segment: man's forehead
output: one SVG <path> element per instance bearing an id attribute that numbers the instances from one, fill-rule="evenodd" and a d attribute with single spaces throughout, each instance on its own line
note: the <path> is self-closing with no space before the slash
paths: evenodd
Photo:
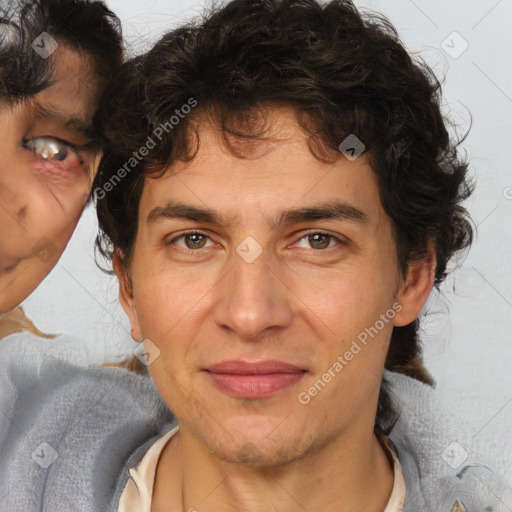
<path id="1" fill-rule="evenodd" d="M 54 103 L 48 100 L 40 99 L 36 97 L 29 104 L 35 120 L 43 122 L 52 122 L 73 130 L 83 135 L 88 138 L 94 138 L 95 134 L 90 119 L 86 119 L 82 113 L 77 111 L 69 110 L 65 107 Z"/>
<path id="2" fill-rule="evenodd" d="M 270 228 L 313 221 L 337 220 L 367 226 L 375 216 L 378 188 L 372 168 L 365 155 L 352 162 L 338 152 L 329 162 L 317 157 L 308 142 L 309 133 L 301 126 L 294 107 L 264 108 L 268 128 L 262 136 L 244 137 L 232 132 L 228 133 L 228 144 L 235 141 L 239 143 L 235 149 L 224 143 L 222 128 L 205 115 L 199 115 L 193 120 L 200 143 L 193 159 L 174 161 L 160 177 L 146 176 L 142 198 L 141 220 L 150 225 L 177 218 L 227 227 L 242 223 L 248 210 L 255 212 L 266 202 L 264 218 Z M 197 198 L 217 196 L 215 207 L 208 206 Z M 242 192 L 238 199 L 225 200 L 236 189 Z M 308 189 L 308 201 L 299 200 Z M 370 194 L 369 188 L 376 188 Z"/>
<path id="3" fill-rule="evenodd" d="M 90 125 L 90 119 L 94 113 L 103 85 L 94 70 L 90 57 L 61 44 L 50 58 L 51 74 L 49 85 L 35 97 L 35 106 L 39 108 L 40 116 L 54 120 L 62 118 L 74 118 L 73 121 L 80 120 L 85 122 L 81 124 Z"/>

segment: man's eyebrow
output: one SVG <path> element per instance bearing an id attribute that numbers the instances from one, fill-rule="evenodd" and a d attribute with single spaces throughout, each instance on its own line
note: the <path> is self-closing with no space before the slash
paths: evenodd
<path id="1" fill-rule="evenodd" d="M 178 218 L 213 224 L 230 226 L 229 222 L 214 211 L 208 208 L 193 206 L 178 202 L 168 202 L 165 206 L 152 209 L 148 215 L 147 222 L 149 224 L 165 219 L 173 219 Z"/>
<path id="2" fill-rule="evenodd" d="M 56 105 L 49 103 L 43 104 L 36 100 L 34 103 L 36 117 L 40 119 L 47 119 L 56 120 L 62 123 L 63 125 L 68 127 L 90 139 L 96 139 L 97 135 L 94 130 L 91 123 L 88 123 L 81 118 L 73 114 L 62 109 Z"/>
<path id="3" fill-rule="evenodd" d="M 365 224 L 370 221 L 366 213 L 352 205 L 341 202 L 332 202 L 295 209 L 288 209 L 281 212 L 277 219 L 266 218 L 268 223 L 273 228 L 278 226 L 310 221 L 323 220 L 345 220 Z M 147 216 L 147 223 L 151 224 L 164 219 L 173 219 L 178 218 L 215 225 L 220 225 L 229 227 L 232 223 L 213 210 L 207 208 L 189 205 L 178 202 L 168 202 L 165 206 L 153 208 Z"/>
<path id="4" fill-rule="evenodd" d="M 296 209 L 289 209 L 282 212 L 276 222 L 270 222 L 273 227 L 284 224 L 289 224 L 319 220 L 343 220 L 356 222 L 361 224 L 365 224 L 369 223 L 369 217 L 364 211 L 350 204 L 343 202 L 329 202 Z"/>

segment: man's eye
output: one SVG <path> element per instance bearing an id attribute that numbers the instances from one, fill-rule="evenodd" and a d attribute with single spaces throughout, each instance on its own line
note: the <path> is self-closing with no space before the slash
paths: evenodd
<path id="1" fill-rule="evenodd" d="M 312 248 L 317 250 L 326 249 L 338 244 L 342 242 L 339 239 L 327 233 L 318 232 L 316 233 L 311 233 L 301 238 L 297 244 L 299 247 L 308 249 Z M 299 245 L 302 243 L 304 245 Z"/>
<path id="2" fill-rule="evenodd" d="M 23 146 L 27 149 L 33 152 L 42 159 L 48 161 L 75 163 L 82 164 L 83 162 L 80 156 L 73 147 L 57 139 L 49 137 L 40 137 L 24 141 Z"/>
<path id="3" fill-rule="evenodd" d="M 186 233 L 172 240 L 171 242 L 179 247 L 187 249 L 200 249 L 206 247 L 207 242 L 210 241 L 210 247 L 212 243 L 208 236 L 201 233 Z M 179 240 L 182 243 L 178 243 Z"/>
<path id="4" fill-rule="evenodd" d="M 327 233 L 315 232 L 302 237 L 296 245 L 303 248 L 320 250 L 329 248 L 342 243 L 341 240 L 334 236 Z M 208 236 L 204 234 L 196 232 L 191 233 L 186 233 L 179 236 L 170 241 L 170 243 L 182 248 L 192 250 L 205 248 L 205 247 L 214 245 Z"/>

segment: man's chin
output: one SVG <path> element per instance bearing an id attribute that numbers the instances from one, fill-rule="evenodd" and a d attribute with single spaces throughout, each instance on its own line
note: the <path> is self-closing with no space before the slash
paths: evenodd
<path id="1" fill-rule="evenodd" d="M 312 436 L 303 436 L 290 432 L 277 436 L 266 436 L 259 431 L 252 435 L 246 430 L 243 434 L 239 434 L 236 438 L 224 439 L 220 438 L 214 439 L 202 439 L 201 442 L 215 458 L 228 464 L 241 465 L 249 468 L 266 470 L 291 464 L 319 450 L 325 442 Z"/>
<path id="2" fill-rule="evenodd" d="M 225 446 L 221 447 L 213 452 L 216 457 L 224 462 L 231 464 L 244 466 L 248 468 L 265 470 L 288 464 L 297 459 L 300 455 L 295 448 L 281 446 L 278 450 L 274 447 L 270 448 L 248 440 L 244 444 L 237 446 L 237 450 L 233 449 L 226 450 Z"/>

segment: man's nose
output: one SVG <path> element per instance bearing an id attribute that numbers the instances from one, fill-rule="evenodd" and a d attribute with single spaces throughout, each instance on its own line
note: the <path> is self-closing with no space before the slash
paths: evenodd
<path id="1" fill-rule="evenodd" d="M 255 339 L 264 331 L 271 328 L 282 328 L 291 324 L 293 312 L 293 295 L 284 283 L 284 276 L 279 274 L 279 264 L 271 260 L 264 252 L 252 261 L 241 252 L 233 255 L 233 267 L 217 290 L 218 296 L 214 313 L 217 325 L 235 332 L 243 339 Z"/>

